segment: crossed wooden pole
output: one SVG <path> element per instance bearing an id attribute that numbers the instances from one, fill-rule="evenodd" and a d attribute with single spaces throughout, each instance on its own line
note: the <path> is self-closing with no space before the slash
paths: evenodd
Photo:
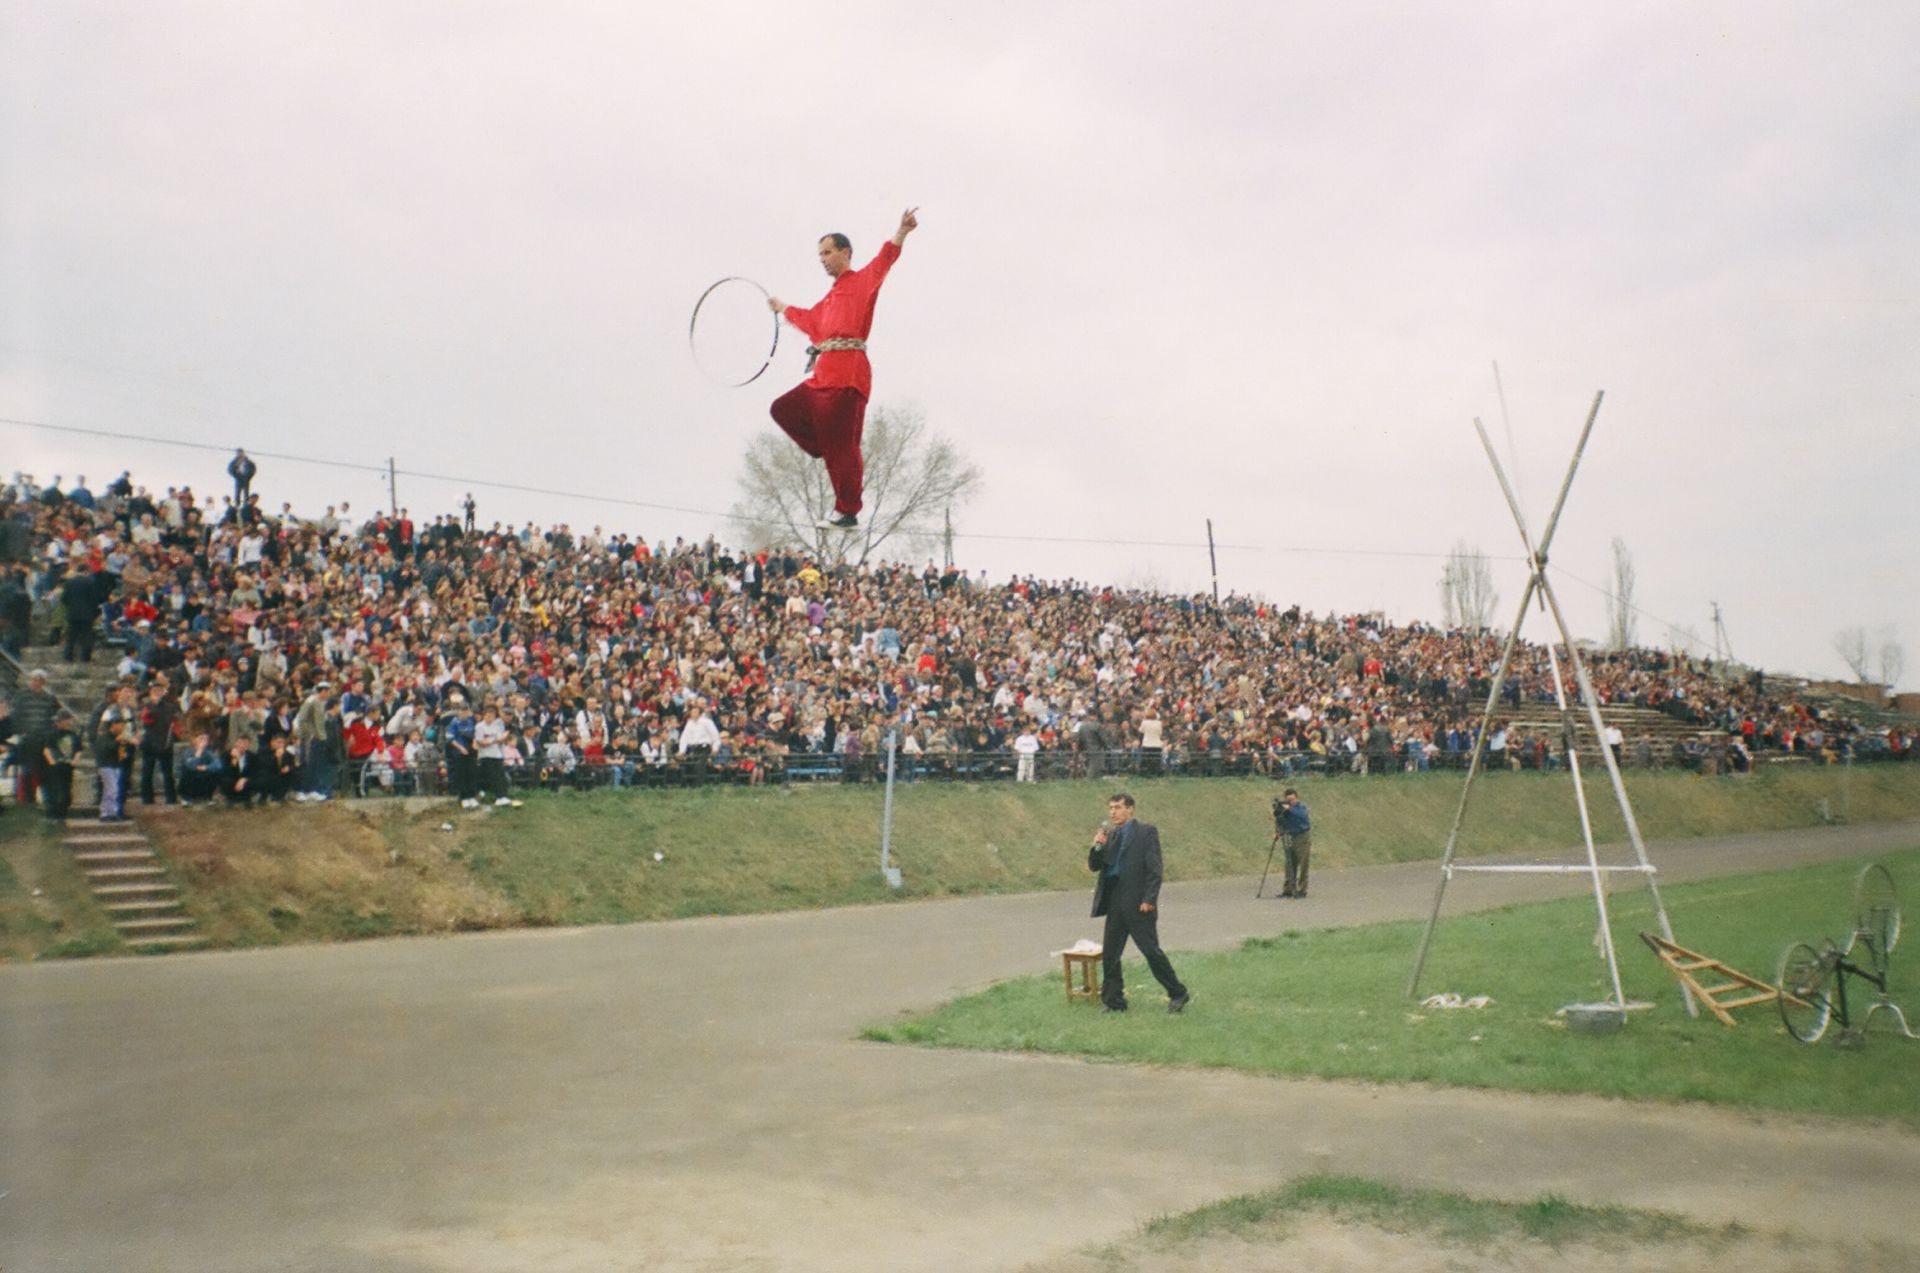
<path id="1" fill-rule="evenodd" d="M 1614 754 L 1605 742 L 1605 727 L 1584 659 L 1574 643 L 1546 573 L 1549 550 L 1605 394 L 1597 391 L 1541 539 L 1535 545 L 1510 483 L 1480 419 L 1473 422 L 1526 549 L 1529 576 L 1492 681 L 1463 788 L 1446 844 L 1434 904 L 1418 949 L 1406 993 L 1416 995 L 1442 907 L 1447 884 L 1456 873 L 1589 873 L 1598 915 L 1598 937 L 1611 979 L 1613 1004 L 1626 1007 L 1609 920 L 1605 876 L 1614 872 L 1643 874 L 1648 884 L 1661 935 L 1671 942 L 1673 934 L 1649 857 Z M 1493 718 L 1525 619 L 1536 599 L 1550 617 L 1571 668 L 1636 857 L 1634 864 L 1604 865 L 1599 862 L 1578 754 L 1573 746 L 1574 718 L 1555 645 L 1551 639 L 1546 646 L 1586 852 L 1586 865 L 1534 864 L 1461 864 L 1456 861 L 1469 803 L 1487 751 Z M 1698 1016 L 1693 997 L 1683 989 L 1689 1014 Z"/>

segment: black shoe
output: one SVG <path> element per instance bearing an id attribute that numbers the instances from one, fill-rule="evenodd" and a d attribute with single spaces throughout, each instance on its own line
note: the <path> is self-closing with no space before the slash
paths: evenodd
<path id="1" fill-rule="evenodd" d="M 1284 890 L 1276 895 L 1280 898 L 1290 899 L 1296 897 L 1297 893 L 1292 890 Z"/>
<path id="2" fill-rule="evenodd" d="M 1190 1002 L 1190 994 L 1183 993 L 1177 997 L 1170 1000 L 1168 1006 L 1169 1014 L 1180 1014 Z"/>
<path id="3" fill-rule="evenodd" d="M 833 529 L 846 530 L 856 529 L 859 525 L 857 515 L 853 514 L 843 514 L 829 519 L 824 519 L 816 523 L 819 528 L 825 530 Z"/>
<path id="4" fill-rule="evenodd" d="M 1308 895 L 1306 890 L 1302 889 L 1294 894 L 1293 896 L 1298 899 L 1305 899 Z"/>
<path id="5" fill-rule="evenodd" d="M 1123 1013 L 1128 1011 L 1128 1006 L 1124 1004 L 1117 1005 L 1109 1004 L 1103 1002 L 1102 1007 L 1103 1013 Z"/>

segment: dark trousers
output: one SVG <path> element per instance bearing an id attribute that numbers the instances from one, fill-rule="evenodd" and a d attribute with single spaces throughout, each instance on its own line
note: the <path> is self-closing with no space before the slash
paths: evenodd
<path id="1" fill-rule="evenodd" d="M 70 765 L 58 764 L 46 767 L 41 779 L 41 797 L 44 802 L 45 815 L 52 819 L 64 819 L 72 805 L 72 769 Z"/>
<path id="2" fill-rule="evenodd" d="M 1311 832 L 1283 836 L 1285 859 L 1285 881 L 1283 887 L 1283 895 L 1305 896 L 1308 885 L 1308 874 L 1311 846 Z"/>
<path id="3" fill-rule="evenodd" d="M 1116 905 L 1106 914 L 1103 938 L 1103 971 L 1102 1000 L 1108 1007 L 1119 1009 L 1127 1006 L 1121 966 L 1122 949 L 1130 938 L 1169 997 L 1174 1000 L 1185 995 L 1186 990 L 1160 946 L 1157 936 L 1158 911 L 1140 912 L 1136 903 L 1129 907 Z"/>
<path id="4" fill-rule="evenodd" d="M 478 781 L 479 774 L 477 760 L 471 752 L 463 753 L 450 747 L 447 752 L 447 766 L 452 796 L 463 800 L 477 797 L 479 788 Z"/>
<path id="5" fill-rule="evenodd" d="M 480 757 L 478 763 L 479 787 L 495 799 L 509 795 L 509 784 L 504 759 L 500 757 Z"/>
<path id="6" fill-rule="evenodd" d="M 90 663 L 95 636 L 91 619 L 80 619 L 70 615 L 66 618 L 66 626 L 63 658 L 68 662 Z"/>
<path id="7" fill-rule="evenodd" d="M 155 774 L 157 770 L 164 778 L 163 786 L 165 801 L 170 804 L 177 802 L 178 796 L 172 754 L 143 751 L 141 757 L 140 798 L 144 804 L 153 804 L 155 797 Z"/>
<path id="8" fill-rule="evenodd" d="M 835 513 L 843 515 L 857 514 L 862 508 L 863 463 L 861 447 L 866 399 L 853 388 L 818 388 L 803 383 L 771 403 L 771 417 L 807 455 L 824 460 L 835 495 Z"/>

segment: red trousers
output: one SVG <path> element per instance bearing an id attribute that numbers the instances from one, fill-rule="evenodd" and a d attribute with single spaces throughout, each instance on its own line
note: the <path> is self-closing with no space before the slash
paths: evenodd
<path id="1" fill-rule="evenodd" d="M 835 495 L 835 513 L 842 515 L 858 514 L 862 507 L 863 460 L 861 447 L 866 399 L 856 388 L 824 388 L 803 384 L 776 399 L 771 406 L 772 419 L 807 455 L 824 460 Z"/>

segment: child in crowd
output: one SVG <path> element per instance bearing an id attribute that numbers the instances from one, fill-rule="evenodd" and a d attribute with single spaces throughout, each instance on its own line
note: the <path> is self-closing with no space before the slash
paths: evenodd
<path id="1" fill-rule="evenodd" d="M 100 821 L 124 821 L 124 780 L 133 760 L 134 747 L 127 734 L 127 721 L 116 718 L 104 721 L 94 754 L 101 781 Z"/>

